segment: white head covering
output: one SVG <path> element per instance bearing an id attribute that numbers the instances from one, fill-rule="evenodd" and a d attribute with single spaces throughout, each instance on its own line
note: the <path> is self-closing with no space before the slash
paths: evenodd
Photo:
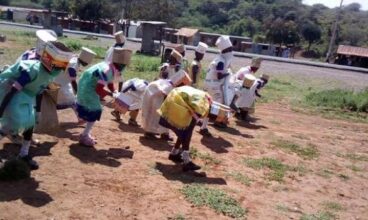
<path id="1" fill-rule="evenodd" d="M 205 54 L 208 48 L 208 45 L 202 42 L 199 42 L 199 43 L 196 49 L 194 50 L 197 52 L 203 54 Z"/>
<path id="2" fill-rule="evenodd" d="M 57 40 L 57 36 L 55 32 L 51 30 L 39 30 L 35 32 L 37 33 L 36 34 L 37 40 L 36 53 L 41 56 L 45 48 L 47 42 L 53 42 Z"/>
<path id="3" fill-rule="evenodd" d="M 216 46 L 221 50 L 219 51 L 222 51 L 228 48 L 233 46 L 229 36 L 225 36 L 223 35 L 219 37 L 216 42 Z"/>

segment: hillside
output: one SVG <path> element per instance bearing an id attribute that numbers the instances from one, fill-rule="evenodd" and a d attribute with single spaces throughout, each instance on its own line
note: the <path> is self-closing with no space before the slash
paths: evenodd
<path id="1" fill-rule="evenodd" d="M 333 23 L 336 17 L 337 8 L 331 9 L 319 4 L 311 6 L 304 5 L 301 0 L 206 0 L 202 1 L 188 0 L 137 0 L 133 1 L 105 0 L 97 1 L 91 0 L 73 1 L 59 0 L 0 0 L 0 3 L 8 1 L 10 5 L 39 6 L 50 6 L 55 9 L 68 11 L 75 16 L 85 19 L 94 20 L 102 18 L 118 19 L 124 12 L 127 18 L 147 20 L 160 20 L 168 22 L 171 27 L 195 27 L 206 31 L 251 37 L 256 41 L 280 44 L 295 44 L 308 48 L 308 43 L 312 44 L 311 48 L 318 56 L 326 53 Z M 360 10 L 360 4 L 354 3 L 343 7 L 336 44 L 344 44 L 356 46 L 368 46 L 368 12 Z"/>

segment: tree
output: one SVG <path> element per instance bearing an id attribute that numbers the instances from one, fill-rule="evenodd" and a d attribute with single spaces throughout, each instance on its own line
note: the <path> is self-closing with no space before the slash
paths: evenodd
<path id="1" fill-rule="evenodd" d="M 96 21 L 107 18 L 107 19 L 112 18 L 114 18 L 116 14 L 115 15 L 116 12 L 111 5 L 112 4 L 108 4 L 107 0 L 101 0 L 97 1 L 93 0 L 73 0 L 71 4 L 71 8 L 72 14 L 76 17 L 78 17 L 83 20 Z"/>
<path id="2" fill-rule="evenodd" d="M 321 28 L 317 25 L 309 21 L 307 21 L 302 27 L 302 35 L 305 40 L 308 41 L 308 51 L 310 51 L 310 46 L 311 48 L 312 43 L 319 41 L 321 38 L 322 33 Z"/>
<path id="3" fill-rule="evenodd" d="M 280 46 L 283 44 L 295 44 L 299 42 L 299 36 L 296 23 L 292 21 L 286 21 L 280 18 L 277 18 L 277 19 L 267 25 L 269 27 L 265 27 L 268 29 L 266 36 L 268 40 L 275 44 L 279 44 Z"/>

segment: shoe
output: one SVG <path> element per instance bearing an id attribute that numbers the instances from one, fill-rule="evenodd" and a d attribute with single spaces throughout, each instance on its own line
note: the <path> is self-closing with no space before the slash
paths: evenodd
<path id="1" fill-rule="evenodd" d="M 207 128 L 203 129 L 200 129 L 199 133 L 203 136 L 208 137 L 212 137 L 212 135 Z"/>
<path id="2" fill-rule="evenodd" d="M 82 145 L 89 147 L 95 147 L 93 146 L 97 143 L 92 136 L 88 135 L 80 135 L 79 142 Z"/>
<path id="3" fill-rule="evenodd" d="M 181 154 L 180 153 L 178 154 L 169 154 L 169 160 L 170 160 L 176 163 L 183 163 L 183 158 L 181 158 Z"/>
<path id="4" fill-rule="evenodd" d="M 111 113 L 112 117 L 113 115 L 117 121 L 121 121 L 121 117 L 119 112 L 115 110 L 116 111 L 112 111 Z"/>
<path id="5" fill-rule="evenodd" d="M 201 167 L 195 164 L 191 161 L 189 163 L 183 164 L 182 170 L 185 172 L 189 171 L 193 171 L 201 169 Z"/>
<path id="6" fill-rule="evenodd" d="M 169 136 L 171 135 L 167 134 L 161 134 L 160 137 L 162 140 L 168 141 L 172 141 L 175 139 Z"/>
<path id="7" fill-rule="evenodd" d="M 176 163 L 182 163 L 183 161 L 183 160 L 180 153 L 178 154 L 171 154 L 170 152 L 168 159 Z"/>
<path id="8" fill-rule="evenodd" d="M 136 127 L 139 127 L 139 125 L 136 120 L 130 119 L 129 118 L 128 125 Z"/>
<path id="9" fill-rule="evenodd" d="M 144 137 L 148 139 L 157 139 L 156 134 L 148 132 L 146 132 L 145 134 L 144 132 Z"/>
<path id="10" fill-rule="evenodd" d="M 30 168 L 32 170 L 37 170 L 39 167 L 38 163 L 34 160 L 33 160 L 31 156 L 27 155 L 22 157 L 20 156 L 17 157 L 22 160 L 27 163 L 27 164 Z"/>

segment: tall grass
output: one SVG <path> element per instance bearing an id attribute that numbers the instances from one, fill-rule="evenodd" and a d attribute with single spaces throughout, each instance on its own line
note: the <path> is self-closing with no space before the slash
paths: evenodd
<path id="1" fill-rule="evenodd" d="M 340 110 L 354 112 L 363 112 L 368 113 L 368 89 L 360 92 L 356 92 L 343 90 L 339 89 L 330 90 L 317 92 L 312 92 L 306 96 L 306 102 L 310 105 L 318 107 L 323 107 L 329 109 L 336 110 Z"/>

